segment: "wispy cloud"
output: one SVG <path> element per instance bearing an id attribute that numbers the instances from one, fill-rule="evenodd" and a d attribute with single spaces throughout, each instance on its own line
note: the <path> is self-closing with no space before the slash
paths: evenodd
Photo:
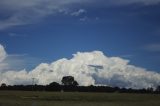
<path id="1" fill-rule="evenodd" d="M 154 44 L 150 44 L 145 46 L 144 49 L 151 52 L 160 52 L 160 43 L 156 43 Z"/>
<path id="2" fill-rule="evenodd" d="M 69 0 L 65 1 L 53 0 L 44 0 L 46 1 L 38 0 L 11 0 L 13 1 L 7 0 L 4 0 L 0 1 L 0 15 L 2 12 L 3 16 L 4 14 L 8 16 L 4 19 L 0 20 L 0 30 L 3 30 L 11 27 L 24 25 L 31 24 L 35 23 L 35 22 L 39 21 L 45 17 L 50 15 L 53 14 L 57 14 L 55 13 L 62 11 L 60 10 L 65 10 L 65 14 L 68 8 L 68 6 L 74 3 L 78 3 L 81 1 L 79 0 Z"/>
<path id="3" fill-rule="evenodd" d="M 111 4 L 122 5 L 135 4 L 149 5 L 154 5 L 160 3 L 160 0 L 108 0 Z M 103 0 L 103 1 L 104 1 L 105 0 Z"/>
<path id="4" fill-rule="evenodd" d="M 135 55 L 127 54 L 123 54 L 125 55 L 120 55 L 120 57 L 125 58 L 131 58 Z"/>
<path id="5" fill-rule="evenodd" d="M 33 57 L 27 54 L 10 54 L 5 58 L 6 59 L 2 62 L 8 64 L 8 69 L 6 70 L 13 70 L 18 71 L 24 69 L 29 70 L 33 68 L 38 64 L 42 61 L 41 60 L 35 57 Z"/>
<path id="6" fill-rule="evenodd" d="M 86 21 L 90 19 L 86 16 L 85 16 L 81 18 L 80 17 L 80 21 Z"/>
<path id="7" fill-rule="evenodd" d="M 27 54 L 7 54 L 7 52 L 6 52 L 4 47 L 0 44 L 0 72 L 3 72 L 9 70 L 13 70 L 18 71 L 24 69 L 30 69 L 34 67 L 38 64 L 39 64 L 41 60 L 37 58 L 30 56 Z"/>
<path id="8" fill-rule="evenodd" d="M 27 37 L 27 35 L 25 34 L 11 33 L 8 33 L 8 36 L 13 37 Z"/>
<path id="9" fill-rule="evenodd" d="M 80 16 L 82 14 L 86 13 L 87 11 L 83 9 L 79 9 L 79 10 L 72 13 L 71 12 L 71 16 Z"/>
<path id="10" fill-rule="evenodd" d="M 152 5 L 160 3 L 160 0 L 11 0 L 0 0 L 0 15 L 2 16 L 6 16 L 5 18 L 1 19 L 0 20 L 0 30 L 2 30 L 16 26 L 20 26 L 24 25 L 33 24 L 40 21 L 41 20 L 45 18 L 43 17 L 47 17 L 53 14 L 55 14 L 59 12 L 61 12 L 65 14 L 68 14 L 68 10 L 72 10 L 72 7 L 76 7 L 80 9 L 79 10 L 75 12 L 72 13 L 72 15 L 77 16 L 86 12 L 86 10 L 80 8 L 82 8 L 79 4 L 84 5 L 82 4 L 88 5 L 88 7 L 100 6 L 117 5 L 124 5 L 135 4 L 139 3 L 145 5 Z M 85 18 L 83 18 L 80 20 L 85 20 Z"/>

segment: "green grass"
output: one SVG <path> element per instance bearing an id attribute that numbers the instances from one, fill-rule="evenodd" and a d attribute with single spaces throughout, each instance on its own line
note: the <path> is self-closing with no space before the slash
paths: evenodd
<path id="1" fill-rule="evenodd" d="M 66 93 L 66 92 L 61 93 L 59 92 L 37 92 L 19 91 L 0 91 L 0 106 L 160 106 L 160 95 L 150 94 L 129 94 L 111 93 L 86 93 L 70 92 Z"/>

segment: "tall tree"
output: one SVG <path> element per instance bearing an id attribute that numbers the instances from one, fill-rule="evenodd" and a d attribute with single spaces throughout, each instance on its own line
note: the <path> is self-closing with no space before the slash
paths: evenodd
<path id="1" fill-rule="evenodd" d="M 77 86 L 78 84 L 78 82 L 74 80 L 74 77 L 72 76 L 64 76 L 61 81 L 63 85 L 70 85 Z"/>

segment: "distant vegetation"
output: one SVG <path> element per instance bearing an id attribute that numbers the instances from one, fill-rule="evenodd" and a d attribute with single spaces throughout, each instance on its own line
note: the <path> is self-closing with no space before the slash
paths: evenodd
<path id="1" fill-rule="evenodd" d="M 0 90 L 13 90 L 30 91 L 50 91 L 67 92 L 108 92 L 112 93 L 110 92 L 128 93 L 151 93 L 160 94 L 160 86 L 156 86 L 158 87 L 154 90 L 153 88 L 142 89 L 122 88 L 117 87 L 101 86 L 92 86 L 94 85 L 86 86 L 78 86 L 78 82 L 74 80 L 74 77 L 70 76 L 64 76 L 62 79 L 62 84 L 56 83 L 58 82 L 53 82 L 48 85 L 36 85 L 38 84 L 30 85 L 7 85 L 4 83 L 1 84 Z"/>

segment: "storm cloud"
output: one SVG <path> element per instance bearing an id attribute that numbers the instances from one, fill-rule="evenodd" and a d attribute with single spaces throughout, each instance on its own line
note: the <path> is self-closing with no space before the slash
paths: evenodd
<path id="1" fill-rule="evenodd" d="M 151 87 L 155 88 L 160 82 L 160 74 L 156 72 L 152 71 L 148 71 L 147 69 L 134 66 L 129 64 L 129 60 L 124 59 L 119 57 L 110 57 L 106 56 L 103 52 L 99 51 L 95 51 L 91 52 L 77 52 L 75 55 L 74 53 L 72 59 L 63 58 L 53 62 L 49 64 L 50 63 L 42 63 L 40 64 L 32 70 L 31 71 L 21 70 L 20 71 L 16 70 L 12 70 L 0 71 L 0 83 L 4 83 L 13 85 L 14 84 L 31 84 L 32 80 L 32 78 L 35 78 L 35 83 L 44 85 L 52 82 L 56 82 L 61 83 L 61 80 L 63 76 L 65 76 L 69 75 L 74 76 L 75 80 L 77 80 L 80 85 L 88 86 L 89 85 L 105 85 L 122 87 L 131 88 L 146 88 Z M 1 59 L 0 65 L 1 63 L 2 65 L 5 55 L 6 51 L 4 49 L 2 45 L 0 45 L 0 61 Z"/>

